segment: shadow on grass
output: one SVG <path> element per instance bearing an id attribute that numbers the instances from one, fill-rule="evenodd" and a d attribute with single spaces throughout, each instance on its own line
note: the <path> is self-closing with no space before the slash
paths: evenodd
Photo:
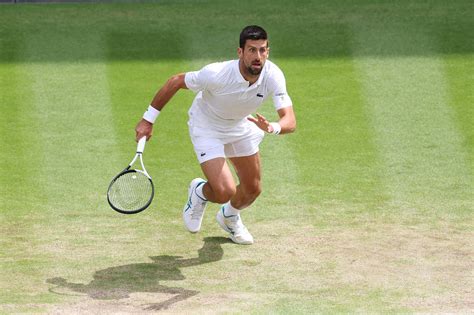
<path id="1" fill-rule="evenodd" d="M 57 286 L 50 289 L 50 292 L 61 294 L 57 292 L 57 289 L 65 289 L 75 292 L 85 294 L 94 299 L 105 300 L 114 300 L 128 298 L 130 294 L 138 292 L 171 294 L 175 296 L 164 301 L 147 305 L 146 309 L 153 310 L 157 310 L 166 309 L 175 303 L 185 300 L 193 296 L 197 295 L 199 291 L 186 289 L 177 287 L 170 287 L 158 284 L 161 281 L 167 281 L 171 280 L 178 281 L 186 279 L 181 272 L 181 268 L 195 266 L 218 261 L 222 259 L 223 255 L 223 251 L 221 244 L 230 242 L 229 239 L 222 237 L 206 237 L 202 248 L 198 250 L 198 257 L 185 259 L 180 256 L 171 256 L 165 255 L 149 257 L 154 262 L 148 263 L 141 263 L 112 267 L 95 272 L 93 279 L 90 283 L 86 284 L 68 282 L 65 278 L 58 277 L 47 279 L 46 282 Z"/>

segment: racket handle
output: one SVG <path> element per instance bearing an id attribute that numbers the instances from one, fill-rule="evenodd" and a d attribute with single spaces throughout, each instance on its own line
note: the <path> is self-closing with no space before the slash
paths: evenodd
<path id="1" fill-rule="evenodd" d="M 137 153 L 143 153 L 145 147 L 146 141 L 146 136 L 143 136 L 139 141 L 137 147 Z"/>

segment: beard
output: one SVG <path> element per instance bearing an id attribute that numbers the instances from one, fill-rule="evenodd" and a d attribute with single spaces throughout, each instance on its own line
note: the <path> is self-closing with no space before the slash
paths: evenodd
<path id="1" fill-rule="evenodd" d="M 261 73 L 262 69 L 263 68 L 257 69 L 253 69 L 252 67 L 248 67 L 247 69 L 250 74 L 255 75 L 259 75 Z"/>
<path id="2" fill-rule="evenodd" d="M 247 67 L 247 71 L 252 75 L 259 75 L 261 72 L 263 68 L 264 63 L 261 63 L 260 66 L 260 68 L 254 69 L 256 68 L 252 68 L 252 65 L 248 66 Z"/>

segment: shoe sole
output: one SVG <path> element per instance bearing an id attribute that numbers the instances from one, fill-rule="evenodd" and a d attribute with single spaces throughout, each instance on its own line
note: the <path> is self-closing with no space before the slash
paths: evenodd
<path id="1" fill-rule="evenodd" d="M 230 234 L 230 239 L 235 243 L 241 245 L 251 245 L 253 244 L 253 240 L 252 242 L 238 242 L 232 234 Z"/>
<path id="2" fill-rule="evenodd" d="M 222 220 L 223 220 L 222 218 L 219 214 L 222 210 L 219 210 L 218 214 L 216 215 L 216 220 L 222 229 L 229 233 L 229 236 L 232 241 L 237 244 L 242 245 L 251 245 L 253 244 L 253 240 L 252 242 L 241 242 L 237 241 L 235 237 L 230 230 L 225 224 Z"/>

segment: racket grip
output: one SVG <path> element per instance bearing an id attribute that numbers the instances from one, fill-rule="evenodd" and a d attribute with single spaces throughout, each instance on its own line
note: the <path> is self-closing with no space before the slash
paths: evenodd
<path id="1" fill-rule="evenodd" d="M 146 141 L 146 136 L 143 136 L 139 141 L 137 147 L 137 153 L 143 153 L 145 147 Z"/>

